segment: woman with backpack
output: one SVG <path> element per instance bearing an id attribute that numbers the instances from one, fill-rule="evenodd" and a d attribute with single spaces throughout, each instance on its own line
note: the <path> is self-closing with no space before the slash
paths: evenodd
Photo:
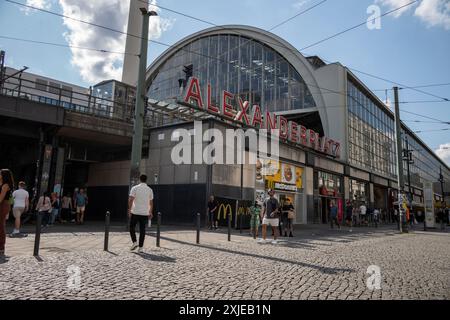
<path id="1" fill-rule="evenodd" d="M 9 169 L 2 169 L 0 172 L 0 259 L 4 259 L 5 257 L 6 228 L 6 221 L 12 206 L 12 194 L 14 186 L 14 181 L 12 173 Z"/>
<path id="2" fill-rule="evenodd" d="M 38 213 L 42 218 L 42 226 L 47 227 L 48 227 L 49 222 L 51 217 L 52 207 L 51 200 L 48 192 L 44 192 L 43 196 L 40 197 L 37 204 L 36 209 Z"/>

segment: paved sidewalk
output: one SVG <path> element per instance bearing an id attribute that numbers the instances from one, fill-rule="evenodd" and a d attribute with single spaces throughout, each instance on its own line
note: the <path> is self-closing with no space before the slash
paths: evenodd
<path id="1" fill-rule="evenodd" d="M 233 233 L 231 242 L 227 241 L 226 229 L 212 232 L 201 231 L 200 245 L 195 244 L 195 230 L 175 227 L 164 227 L 161 232 L 161 248 L 155 248 L 155 238 L 151 235 L 146 241 L 144 254 L 129 253 L 129 235 L 123 231 L 123 226 L 113 227 L 110 236 L 110 252 L 104 252 L 102 225 L 79 226 L 74 230 L 70 228 L 58 227 L 42 235 L 40 257 L 32 257 L 34 235 L 19 239 L 7 239 L 8 262 L 0 264 L 0 287 L 3 299 L 245 299 L 450 299 L 450 237 L 449 233 L 417 231 L 400 235 L 391 225 L 380 228 L 354 228 L 351 234 L 348 229 L 329 230 L 328 226 L 307 226 L 297 229 L 295 238 L 282 238 L 278 245 L 259 244 L 247 234 Z M 380 289 L 371 290 L 366 286 L 371 274 L 366 273 L 374 266 L 380 267 Z"/>

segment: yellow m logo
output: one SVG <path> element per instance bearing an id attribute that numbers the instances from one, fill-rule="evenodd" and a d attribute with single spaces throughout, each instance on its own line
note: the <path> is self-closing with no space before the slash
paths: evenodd
<path id="1" fill-rule="evenodd" d="M 220 216 L 223 208 L 223 220 L 226 220 L 227 214 L 229 209 L 229 213 L 232 220 L 232 209 L 230 204 L 224 205 L 226 204 L 220 204 L 218 211 L 218 214 L 217 219 L 220 220 Z"/>

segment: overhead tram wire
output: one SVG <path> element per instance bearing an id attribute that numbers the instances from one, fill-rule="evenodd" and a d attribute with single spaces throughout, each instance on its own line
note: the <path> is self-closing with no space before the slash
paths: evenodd
<path id="1" fill-rule="evenodd" d="M 419 89 L 414 87 L 405 85 L 398 82 L 394 81 L 362 71 L 352 67 L 346 66 L 349 69 L 354 71 L 383 81 L 401 86 L 404 89 L 410 89 L 419 92 L 423 94 L 429 95 L 442 100 L 447 101 L 450 99 L 438 96 Z M 224 28 L 211 22 L 182 13 L 178 11 L 174 10 L 155 4 L 153 4 L 154 6 L 189 18 L 195 20 L 217 27 Z M 346 32 L 350 31 L 367 23 L 367 20 L 364 22 L 349 28 L 325 39 L 323 39 L 313 45 L 318 44 L 333 38 Z M 419 1 L 416 0 L 409 3 L 396 8 L 382 14 L 378 17 L 373 18 L 372 21 L 387 15 L 411 5 Z M 276 43 L 272 43 L 268 41 L 261 41 L 261 42 L 275 46 L 281 47 L 295 54 L 296 52 L 289 48 L 284 45 Z M 295 50 L 303 55 L 307 55 L 301 51 L 305 49 Z M 147 1 L 143 0 L 138 0 L 142 2 L 152 4 Z M 332 62 L 321 59 L 328 63 Z M 312 45 L 307 46 L 311 47 Z"/>
<path id="2" fill-rule="evenodd" d="M 418 2 L 418 0 L 415 0 L 411 2 L 391 10 L 384 13 L 370 20 L 365 20 L 365 21 L 361 23 L 341 31 L 337 33 L 320 40 L 302 48 L 299 50 L 302 51 L 312 47 L 329 40 L 334 38 L 347 32 L 367 24 L 367 22 L 372 21 L 374 21 L 399 10 Z"/>
<path id="3" fill-rule="evenodd" d="M 438 121 L 443 123 L 448 124 L 450 123 L 450 121 L 443 121 L 435 118 L 420 114 L 414 112 L 406 111 L 402 109 L 401 111 L 405 113 L 406 113 L 422 117 L 427 119 L 432 120 Z"/>
<path id="4" fill-rule="evenodd" d="M 67 48 L 71 48 L 83 50 L 94 51 L 104 53 L 110 53 L 124 55 L 129 55 L 138 56 L 138 54 L 129 53 L 125 52 L 119 52 L 101 49 L 100 49 L 85 47 L 76 46 L 64 44 L 55 43 L 42 41 L 27 39 L 20 38 L 1 35 L 0 34 L 0 38 L 9 40 L 25 42 L 37 44 L 47 45 L 61 47 Z"/>
<path id="5" fill-rule="evenodd" d="M 76 21 L 115 32 L 134 37 L 142 39 L 142 37 L 108 27 L 100 25 L 79 19 L 68 16 L 63 15 L 58 13 L 24 4 L 15 1 L 9 0 L 4 1 L 30 8 L 50 14 L 58 16 Z M 166 10 L 209 24 L 217 27 L 221 27 L 205 20 L 201 19 L 170 9 L 157 5 L 153 5 L 160 8 Z M 185 51 L 209 58 L 224 62 L 222 60 L 197 52 L 183 49 L 182 47 L 178 49 Z M 169 45 L 161 42 L 153 40 L 148 40 L 151 42 L 169 47 L 170 48 L 175 47 L 175 45 Z M 292 50 L 283 45 L 275 44 L 266 41 L 262 41 L 265 43 L 273 44 L 273 45 L 280 46 L 292 52 Z M 331 93 L 341 94 L 346 95 L 346 94 L 332 90 L 323 88 L 317 87 L 323 90 L 327 90 Z M 395 83 L 395 82 L 388 80 L 380 78 L 380 79 L 388 82 Z M 401 7 L 390 11 L 390 13 L 403 7 Z M 142 2 L 149 3 L 143 0 L 138 0 Z M 255 40 L 257 39 L 250 39 L 247 41 Z M 353 70 L 360 72 L 354 68 Z M 316 85 L 309 84 L 308 85 L 314 86 Z M 335 106 L 340 108 L 341 106 Z M 376 77 L 378 76 L 370 75 Z M 343 108 L 347 106 L 342 106 Z"/>
<path id="6" fill-rule="evenodd" d="M 289 18 L 279 23 L 268 30 L 269 32 L 279 27 L 297 17 L 301 15 L 326 2 L 328 0 L 324 0 L 320 2 L 311 7 L 308 8 Z"/>
<path id="7" fill-rule="evenodd" d="M 414 131 L 414 133 L 420 133 L 435 132 L 446 131 L 450 130 L 450 128 L 440 128 L 442 129 L 430 130 L 422 130 Z"/>
<path id="8" fill-rule="evenodd" d="M 137 38 L 142 39 L 142 37 L 108 27 L 86 21 L 61 14 L 29 5 L 24 4 L 11 0 L 4 0 L 7 2 L 33 9 L 53 15 L 58 16 L 76 21 L 115 32 Z M 430 95 L 438 98 L 442 100 L 448 101 L 448 99 L 437 96 L 408 86 L 361 71 L 347 66 L 348 69 L 356 71 L 381 80 L 399 85 L 409 89 L 412 89 L 422 93 Z M 141 2 L 184 16 L 216 27 L 223 28 L 211 22 L 188 15 L 159 5 L 153 4 L 143 0 L 138 0 Z M 182 48 L 178 48 L 181 50 L 202 56 L 224 62 L 223 60 L 200 53 Z M 260 41 L 266 44 L 269 44 L 281 47 L 291 52 L 295 52 L 289 48 L 284 45 L 277 44 L 266 41 Z M 157 44 L 165 46 L 169 48 L 175 47 L 175 45 L 171 45 L 158 41 L 149 39 L 148 41 Z M 402 8 L 406 6 L 406 5 L 397 8 L 392 10 L 384 14 L 385 15 L 389 14 Z M 250 38 L 248 41 L 255 40 Z M 235 32 L 241 35 L 241 33 Z M 326 61 L 325 59 L 322 60 Z"/>
<path id="9" fill-rule="evenodd" d="M 446 86 L 450 85 L 450 83 L 442 83 L 438 84 L 429 84 L 425 85 L 411 86 L 408 88 L 401 88 L 400 86 L 399 90 L 415 88 L 422 88 L 433 87 Z M 392 90 L 392 88 L 387 88 L 383 89 L 375 89 L 370 91 L 377 92 L 383 92 L 387 90 Z"/>

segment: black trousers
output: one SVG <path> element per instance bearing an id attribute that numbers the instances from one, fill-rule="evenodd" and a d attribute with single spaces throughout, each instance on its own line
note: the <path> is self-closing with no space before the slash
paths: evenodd
<path id="1" fill-rule="evenodd" d="M 130 235 L 133 243 L 136 242 L 136 237 L 135 228 L 137 223 L 139 223 L 139 247 L 143 247 L 145 236 L 145 229 L 146 225 L 148 222 L 148 216 L 145 216 L 132 214 L 130 220 Z"/>

